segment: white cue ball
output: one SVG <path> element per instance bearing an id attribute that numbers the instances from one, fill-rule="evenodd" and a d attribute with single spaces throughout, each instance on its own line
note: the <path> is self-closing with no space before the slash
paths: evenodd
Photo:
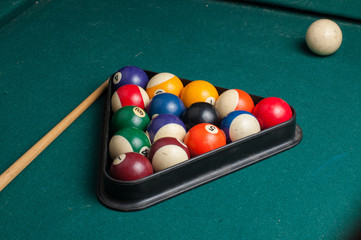
<path id="1" fill-rule="evenodd" d="M 326 19 L 321 19 L 312 23 L 309 27 L 306 33 L 306 42 L 311 51 L 319 55 L 324 56 L 332 54 L 338 50 L 342 42 L 342 32 L 339 26 L 334 22 L 330 20 Z"/>

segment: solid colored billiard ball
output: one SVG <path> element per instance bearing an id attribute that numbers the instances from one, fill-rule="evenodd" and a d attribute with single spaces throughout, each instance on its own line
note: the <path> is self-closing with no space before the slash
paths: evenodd
<path id="1" fill-rule="evenodd" d="M 153 118 L 149 124 L 147 128 L 147 133 L 152 143 L 161 138 L 166 137 L 174 137 L 182 141 L 183 141 L 184 137 L 186 133 L 186 128 L 184 124 L 181 120 L 181 119 L 174 115 L 168 114 L 162 114 Z"/>
<path id="2" fill-rule="evenodd" d="M 114 91 L 120 87 L 129 84 L 133 84 L 142 87 L 144 90 L 149 80 L 149 79 L 146 73 L 141 69 L 135 66 L 125 66 L 117 71 L 113 76 L 112 81 L 112 87 L 113 91 Z"/>
<path id="3" fill-rule="evenodd" d="M 184 142 L 187 146 L 190 153 L 191 157 L 194 157 L 205 153 L 223 146 L 226 145 L 226 137 L 224 132 L 216 126 L 211 124 L 205 123 L 200 124 L 196 125 L 189 130 L 184 138 Z"/>
<path id="4" fill-rule="evenodd" d="M 182 142 L 175 138 L 171 137 L 167 137 L 156 140 L 152 145 L 150 149 L 148 157 L 152 164 L 154 171 L 157 172 L 187 160 L 191 157 L 190 156 L 187 146 Z"/>
<path id="5" fill-rule="evenodd" d="M 117 156 L 124 153 L 130 152 L 134 152 L 139 153 L 146 156 L 150 147 L 150 141 L 147 135 L 140 129 L 131 127 L 126 127 L 128 128 L 123 128 L 119 130 L 114 134 L 110 140 L 109 145 L 109 153 L 111 158 L 113 159 Z"/>
<path id="6" fill-rule="evenodd" d="M 217 89 L 210 83 L 206 81 L 202 80 L 198 80 L 190 82 L 186 85 L 181 93 L 180 97 L 186 107 L 190 107 L 193 103 L 198 102 L 206 102 L 211 104 L 214 105 L 219 96 Z"/>
<path id="7" fill-rule="evenodd" d="M 309 27 L 306 33 L 306 42 L 311 51 L 319 55 L 324 56 L 332 54 L 338 50 L 342 42 L 342 32 L 340 28 L 334 21 L 327 19 L 321 19 L 312 23 Z"/>
<path id="8" fill-rule="evenodd" d="M 181 80 L 176 76 L 174 74 L 163 72 L 165 73 L 159 73 L 153 76 L 149 81 L 146 87 L 146 91 L 148 94 L 150 98 L 152 98 L 156 95 L 164 92 L 171 93 L 177 96 L 179 96 L 183 88 L 183 84 Z"/>
<path id="9" fill-rule="evenodd" d="M 121 87 L 116 90 L 113 94 L 111 99 L 111 103 L 112 111 L 115 112 L 122 107 L 131 105 L 132 106 L 136 106 L 141 108 L 144 109 L 146 108 L 149 102 L 149 97 L 145 90 L 142 88 L 136 85 L 132 84 L 128 84 Z"/>
<path id="10" fill-rule="evenodd" d="M 260 125 L 257 119 L 250 113 L 246 111 L 241 110 L 237 110 L 230 113 L 224 118 L 222 120 L 220 126 L 221 129 L 225 132 L 227 140 L 228 143 L 232 142 L 259 132 L 261 131 Z"/>
<path id="11" fill-rule="evenodd" d="M 142 130 L 145 130 L 150 121 L 150 119 L 148 115 L 144 110 L 139 107 L 131 106 L 125 106 L 116 111 L 113 115 L 111 121 L 111 128 L 113 132 L 120 130 L 122 128 L 129 127 L 133 127 L 138 128 Z"/>
<path id="12" fill-rule="evenodd" d="M 181 119 L 185 124 L 187 128 L 188 129 L 189 129 L 198 124 L 203 123 L 209 123 L 218 126 L 218 125 L 220 121 L 220 116 L 218 112 L 215 107 L 211 104 L 206 102 L 195 102 L 197 103 L 193 103 L 190 107 L 186 109 L 182 115 Z"/>
<path id="13" fill-rule="evenodd" d="M 216 109 L 217 109 L 220 114 L 221 118 L 223 118 L 228 114 L 233 111 L 238 110 L 242 110 L 250 112 L 252 112 L 253 108 L 254 108 L 254 104 L 253 100 L 249 94 L 242 90 L 236 89 L 229 89 L 221 94 L 215 104 Z"/>
<path id="14" fill-rule="evenodd" d="M 163 93 L 157 95 L 153 97 L 148 105 L 147 110 L 148 114 L 151 118 L 156 115 L 163 114 L 171 114 L 180 117 L 183 112 L 185 109 L 185 107 L 183 103 L 179 97 L 173 94 L 169 93 Z"/>
<path id="15" fill-rule="evenodd" d="M 282 98 L 274 97 L 263 98 L 259 103 L 257 103 L 253 110 L 253 114 L 257 119 L 260 124 L 261 128 L 262 129 L 266 129 L 284 122 L 287 121 L 292 118 L 292 110 L 288 103 L 281 99 Z"/>
<path id="16" fill-rule="evenodd" d="M 151 164 L 149 160 L 144 156 L 138 153 L 130 152 L 128 153 L 122 154 L 115 157 L 110 168 L 110 173 L 111 177 L 121 181 L 132 181 L 140 179 L 153 174 L 153 169 Z"/>

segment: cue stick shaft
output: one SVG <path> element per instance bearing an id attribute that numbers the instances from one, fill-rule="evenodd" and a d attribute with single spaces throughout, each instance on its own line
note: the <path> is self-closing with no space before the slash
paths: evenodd
<path id="1" fill-rule="evenodd" d="M 101 85 L 61 121 L 54 127 L 24 154 L 6 170 L 0 175 L 0 192 L 21 172 L 47 147 L 68 127 L 98 98 L 106 89 L 108 85 L 108 79 Z"/>

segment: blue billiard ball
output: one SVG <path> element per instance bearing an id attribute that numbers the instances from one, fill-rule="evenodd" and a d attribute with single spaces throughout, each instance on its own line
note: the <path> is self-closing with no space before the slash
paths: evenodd
<path id="1" fill-rule="evenodd" d="M 125 66 L 117 71 L 113 76 L 111 80 L 112 86 L 113 91 L 117 90 L 120 87 L 129 84 L 133 84 L 143 88 L 144 90 L 149 80 L 149 79 L 146 73 L 141 69 L 135 66 Z"/>
<path id="2" fill-rule="evenodd" d="M 148 125 L 146 133 L 147 133 L 152 143 L 161 138 L 166 137 L 172 137 L 176 138 L 181 141 L 183 141 L 186 134 L 186 128 L 184 124 L 181 120 L 181 119 L 174 115 L 170 114 L 162 114 L 153 118 Z"/>
<path id="3" fill-rule="evenodd" d="M 220 124 L 220 128 L 225 132 L 227 140 L 228 143 L 233 142 L 240 139 L 256 133 L 260 131 L 261 130 L 260 125 L 257 119 L 250 113 L 246 111 L 240 110 L 235 110 L 237 111 L 230 112 L 227 116 L 223 118 Z"/>
<path id="4" fill-rule="evenodd" d="M 150 118 L 157 115 L 162 114 L 171 114 L 180 117 L 185 109 L 184 103 L 183 103 L 179 97 L 173 94 L 169 93 L 162 93 L 153 97 L 150 102 L 147 108 L 147 112 Z"/>

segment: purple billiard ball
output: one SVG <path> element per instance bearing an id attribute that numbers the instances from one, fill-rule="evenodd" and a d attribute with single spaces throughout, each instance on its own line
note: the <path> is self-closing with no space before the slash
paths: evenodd
<path id="1" fill-rule="evenodd" d="M 181 119 L 174 115 L 168 114 L 160 114 L 152 119 L 149 124 L 147 128 L 147 133 L 152 143 L 161 138 L 166 137 L 173 137 L 178 139 L 183 142 L 184 137 L 186 134 L 186 128 L 184 124 L 181 120 Z"/>
<path id="2" fill-rule="evenodd" d="M 169 93 L 162 93 L 153 97 L 150 102 L 147 108 L 147 112 L 150 118 L 157 115 L 162 114 L 171 114 L 180 117 L 183 112 L 185 109 L 185 107 L 183 103 L 179 97 L 173 94 Z"/>
<path id="3" fill-rule="evenodd" d="M 237 111 L 230 112 L 227 116 L 223 118 L 220 124 L 220 128 L 225 132 L 227 140 L 228 143 L 233 142 L 240 139 L 256 133 L 261 131 L 260 125 L 256 117 L 250 113 L 246 111 L 240 110 L 235 110 Z"/>
<path id="4" fill-rule="evenodd" d="M 113 91 L 117 90 L 120 87 L 129 84 L 133 84 L 138 86 L 144 89 L 149 81 L 149 79 L 147 75 L 142 69 L 135 66 L 125 66 L 117 71 L 113 76 L 112 79 L 112 87 Z"/>

